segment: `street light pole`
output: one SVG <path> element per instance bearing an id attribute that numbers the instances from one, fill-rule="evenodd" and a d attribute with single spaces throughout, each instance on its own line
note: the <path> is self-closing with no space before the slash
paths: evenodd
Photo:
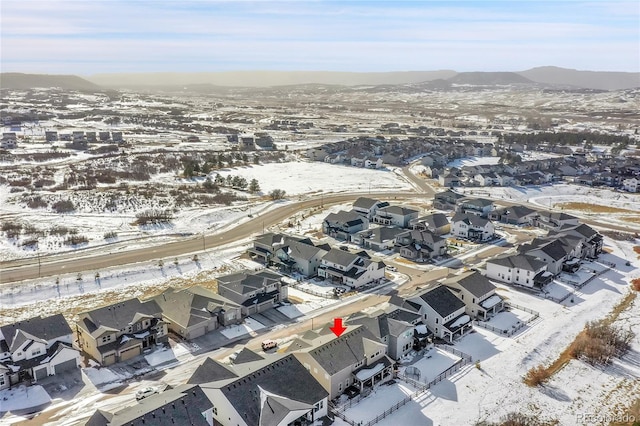
<path id="1" fill-rule="evenodd" d="M 205 233 L 203 230 L 202 235 L 203 247 L 203 251 L 206 251 L 205 237 Z"/>

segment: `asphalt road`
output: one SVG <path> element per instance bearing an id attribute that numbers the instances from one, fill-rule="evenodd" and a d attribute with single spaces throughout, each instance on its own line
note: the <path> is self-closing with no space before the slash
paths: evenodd
<path id="1" fill-rule="evenodd" d="M 370 193 L 355 193 L 318 196 L 282 206 L 253 218 L 244 224 L 216 234 L 191 236 L 177 241 L 160 243 L 150 241 L 146 247 L 105 252 L 111 250 L 109 246 L 90 251 L 68 253 L 35 257 L 0 263 L 0 283 L 10 283 L 34 278 L 87 271 L 93 271 L 157 259 L 170 258 L 214 248 L 247 238 L 255 234 L 259 234 L 267 227 L 281 222 L 295 215 L 298 211 L 320 206 L 352 201 L 361 196 L 367 196 L 380 199 L 414 200 L 424 198 L 426 195 L 413 192 L 372 192 Z"/>

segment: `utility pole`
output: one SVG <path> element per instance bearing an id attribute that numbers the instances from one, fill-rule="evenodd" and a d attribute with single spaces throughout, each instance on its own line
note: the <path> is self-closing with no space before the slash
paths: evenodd
<path id="1" fill-rule="evenodd" d="M 206 251 L 205 237 L 205 233 L 203 230 L 202 234 L 203 250 L 204 251 Z"/>
<path id="2" fill-rule="evenodd" d="M 41 261 L 40 259 L 39 248 L 37 252 L 38 266 L 38 276 L 40 279 L 41 275 Z"/>

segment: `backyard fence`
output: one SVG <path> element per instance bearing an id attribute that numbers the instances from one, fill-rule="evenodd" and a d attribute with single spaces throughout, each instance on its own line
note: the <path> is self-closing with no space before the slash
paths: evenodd
<path id="1" fill-rule="evenodd" d="M 442 350 L 453 354 L 461 358 L 456 363 L 440 374 L 428 383 L 421 382 L 405 375 L 398 375 L 398 378 L 412 385 L 419 390 L 407 396 L 386 410 L 367 422 L 356 422 L 348 418 L 343 412 L 366 397 L 358 395 L 342 406 L 338 407 L 330 403 L 329 406 L 333 414 L 352 426 L 372 426 L 390 415 L 404 405 L 426 392 L 433 386 L 445 379 L 452 376 L 463 367 L 472 362 L 472 357 L 456 349 L 446 345 L 436 344 L 435 347 Z"/>

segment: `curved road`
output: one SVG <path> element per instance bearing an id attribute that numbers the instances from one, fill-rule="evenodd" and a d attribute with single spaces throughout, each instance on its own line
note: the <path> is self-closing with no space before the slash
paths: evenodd
<path id="1" fill-rule="evenodd" d="M 0 283 L 9 283 L 24 280 L 90 270 L 94 271 L 111 267 L 164 258 L 170 258 L 217 247 L 247 238 L 254 234 L 261 233 L 264 228 L 283 221 L 292 216 L 298 211 L 327 204 L 333 204 L 351 201 L 361 196 L 368 196 L 380 199 L 420 199 L 427 195 L 414 192 L 373 192 L 369 193 L 356 193 L 329 195 L 291 203 L 258 216 L 241 225 L 216 234 L 192 236 L 178 241 L 159 243 L 151 242 L 145 247 L 104 254 L 111 246 L 104 246 L 99 249 L 85 252 L 75 252 L 9 261 L 0 263 Z"/>

